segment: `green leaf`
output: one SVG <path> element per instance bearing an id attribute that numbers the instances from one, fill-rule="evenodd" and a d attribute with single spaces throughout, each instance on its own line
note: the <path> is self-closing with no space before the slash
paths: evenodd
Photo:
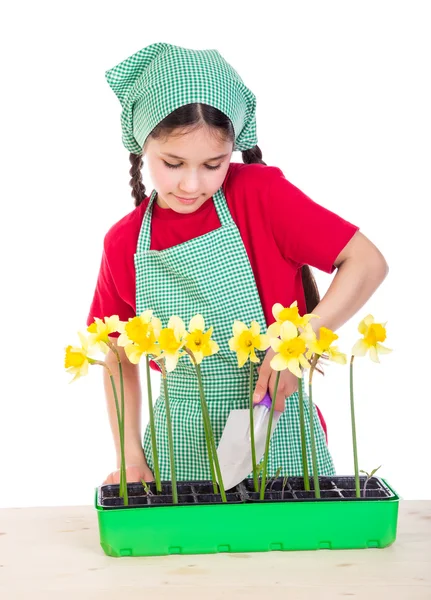
<path id="1" fill-rule="evenodd" d="M 371 471 L 370 478 L 380 469 L 382 465 L 380 465 L 380 466 Z"/>

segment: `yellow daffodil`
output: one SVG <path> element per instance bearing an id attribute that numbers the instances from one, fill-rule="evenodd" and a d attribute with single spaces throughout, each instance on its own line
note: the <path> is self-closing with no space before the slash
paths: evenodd
<path id="1" fill-rule="evenodd" d="M 380 362 L 378 356 L 380 354 L 387 354 L 393 351 L 380 343 L 386 340 L 386 323 L 375 323 L 374 318 L 370 313 L 361 321 L 358 327 L 358 330 L 364 337 L 356 342 L 352 350 L 352 355 L 361 357 L 366 355 L 369 350 L 371 360 L 378 363 Z"/>
<path id="2" fill-rule="evenodd" d="M 95 361 L 88 356 L 88 341 L 84 334 L 80 332 L 77 332 L 81 342 L 81 347 L 75 347 L 70 345 L 65 348 L 65 360 L 64 365 L 67 372 L 75 375 L 70 382 L 71 383 L 80 377 L 87 375 L 89 365 Z"/>
<path id="3" fill-rule="evenodd" d="M 272 313 L 276 321 L 268 327 L 267 334 L 271 337 L 279 337 L 280 333 L 280 328 L 283 322 L 288 321 L 294 324 L 298 328 L 305 328 L 310 319 L 315 318 L 321 318 L 314 314 L 306 314 L 302 316 L 299 315 L 299 311 L 297 305 L 297 301 L 295 301 L 288 307 L 283 307 L 283 305 L 279 303 L 273 304 Z"/>
<path id="4" fill-rule="evenodd" d="M 140 315 L 129 319 L 128 322 L 120 322 L 118 326 L 118 331 L 120 335 L 117 342 L 118 346 L 124 347 L 126 355 L 131 363 L 138 364 L 143 354 L 159 354 L 159 349 L 157 343 L 162 327 L 161 322 L 158 318 L 153 317 L 153 310 L 148 310 Z"/>
<path id="5" fill-rule="evenodd" d="M 158 359 L 163 358 L 166 362 L 166 368 L 167 372 L 171 372 L 176 368 L 180 354 L 187 340 L 186 335 L 187 334 L 183 320 L 177 316 L 172 316 L 169 320 L 168 327 L 161 330 L 158 340 L 159 351 L 162 352 L 155 358 Z"/>
<path id="6" fill-rule="evenodd" d="M 204 319 L 202 315 L 198 314 L 190 320 L 188 331 L 186 335 L 186 346 L 193 354 L 197 363 L 200 364 L 204 357 L 212 355 L 219 351 L 219 347 L 217 343 L 210 339 L 214 328 L 210 327 L 204 334 L 205 324 Z"/>
<path id="7" fill-rule="evenodd" d="M 306 351 L 306 343 L 301 334 L 300 335 L 297 328 L 291 321 L 284 321 L 280 327 L 280 338 L 271 338 L 271 347 L 277 353 L 272 359 L 270 363 L 271 368 L 277 371 L 288 369 L 300 379 L 302 375 L 300 365 L 305 368 L 311 367 L 304 355 Z"/>
<path id="8" fill-rule="evenodd" d="M 120 321 L 118 315 L 113 315 L 113 316 L 102 319 L 95 317 L 94 322 L 86 328 L 90 335 L 88 339 L 89 345 L 102 352 L 106 355 L 109 350 L 109 344 L 111 343 L 109 339 L 109 334 L 117 332 Z"/>
<path id="9" fill-rule="evenodd" d="M 339 364 L 347 364 L 347 356 L 339 351 L 337 346 L 330 346 L 339 336 L 329 329 L 325 327 L 321 327 L 319 330 L 319 340 L 316 336 L 310 325 L 308 324 L 305 329 L 303 336 L 306 341 L 308 348 L 306 355 L 309 359 L 313 353 L 322 356 L 324 353 L 330 360 Z"/>
<path id="10" fill-rule="evenodd" d="M 260 362 L 254 351 L 256 350 L 266 351 L 269 346 L 269 336 L 265 334 L 260 334 L 260 325 L 255 321 L 251 321 L 251 327 L 248 329 L 246 324 L 240 321 L 235 321 L 233 325 L 233 338 L 229 339 L 229 346 L 231 350 L 237 353 L 238 365 L 241 369 L 250 357 L 250 361 L 256 363 Z"/>
<path id="11" fill-rule="evenodd" d="M 108 352 L 110 341 L 108 337 L 109 334 L 117 331 L 117 325 L 119 321 L 118 315 L 113 317 L 107 317 L 103 320 L 97 318 L 87 329 L 89 333 L 87 338 L 83 333 L 77 332 L 81 342 L 81 347 L 74 347 L 70 345 L 65 348 L 65 367 L 68 372 L 75 374 L 70 383 L 87 374 L 89 364 L 95 364 L 103 366 L 109 374 L 113 390 L 119 430 L 121 459 L 120 472 L 120 482 L 119 495 L 123 500 L 126 507 L 128 504 L 128 496 L 126 476 L 124 435 L 124 397 L 122 379 L 122 374 L 120 369 L 121 387 L 121 411 L 119 406 L 116 388 L 112 373 L 107 363 L 102 361 L 91 358 L 88 354 L 97 351 Z"/>

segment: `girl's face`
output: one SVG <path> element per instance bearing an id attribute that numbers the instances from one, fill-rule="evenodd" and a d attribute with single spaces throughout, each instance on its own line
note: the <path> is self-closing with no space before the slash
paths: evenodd
<path id="1" fill-rule="evenodd" d="M 233 143 L 228 141 L 221 141 L 218 135 L 213 134 L 206 128 L 199 128 L 180 136 L 172 136 L 163 142 L 149 137 L 143 149 L 143 155 L 146 156 L 150 175 L 157 193 L 156 203 L 163 208 L 169 208 L 179 213 L 187 214 L 195 212 L 207 199 L 211 198 L 221 186 L 228 170 L 233 149 Z"/>

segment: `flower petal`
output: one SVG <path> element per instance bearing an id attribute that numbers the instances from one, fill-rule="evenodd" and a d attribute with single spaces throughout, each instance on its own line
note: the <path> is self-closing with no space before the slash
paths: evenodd
<path id="1" fill-rule="evenodd" d="M 373 346 L 371 346 L 370 349 L 370 357 L 372 361 L 376 363 L 380 363 L 380 362 L 376 348 Z"/>
<path id="2" fill-rule="evenodd" d="M 270 344 L 270 340 L 269 336 L 265 334 L 260 334 L 254 341 L 256 350 L 265 351 L 269 348 Z"/>
<path id="3" fill-rule="evenodd" d="M 388 354 L 392 352 L 393 350 L 386 347 L 379 343 L 377 343 L 376 346 L 377 352 L 380 354 Z"/>
<path id="4" fill-rule="evenodd" d="M 299 360 L 297 359 L 292 359 L 288 361 L 287 368 L 294 374 L 301 379 L 302 375 L 301 370 L 300 371 L 299 364 Z"/>
<path id="5" fill-rule="evenodd" d="M 280 336 L 283 341 L 288 341 L 298 336 L 298 332 L 297 328 L 292 322 L 288 321 L 284 321 L 281 325 L 280 330 Z"/>
<path id="6" fill-rule="evenodd" d="M 272 313 L 277 322 L 279 319 L 278 317 L 281 311 L 285 309 L 284 308 L 283 305 L 279 303 L 275 303 L 272 308 Z"/>
<path id="7" fill-rule="evenodd" d="M 249 355 L 249 353 L 241 349 L 237 351 L 238 364 L 239 368 L 243 367 L 246 362 L 247 362 Z"/>
<path id="8" fill-rule="evenodd" d="M 270 338 L 274 337 L 278 337 L 280 334 L 280 323 L 278 322 L 274 322 L 276 323 L 272 323 L 267 329 L 267 334 Z"/>
<path id="9" fill-rule="evenodd" d="M 233 327 L 233 333 L 235 337 L 238 336 L 244 331 L 248 329 L 245 323 L 242 322 L 237 320 L 237 321 L 234 322 Z"/>
<path id="10" fill-rule="evenodd" d="M 255 321 L 253 321 L 252 320 L 250 329 L 252 337 L 257 337 L 260 333 L 260 325 Z"/>
<path id="11" fill-rule="evenodd" d="M 356 342 L 351 351 L 352 355 L 360 357 L 364 356 L 367 354 L 369 347 L 364 343 L 363 339 L 361 339 Z"/>
<path id="12" fill-rule="evenodd" d="M 307 359 L 304 355 L 300 355 L 298 358 L 299 362 L 302 367 L 306 369 L 310 369 L 311 366 Z M 308 358 L 310 358 L 309 356 Z"/>
<path id="13" fill-rule="evenodd" d="M 270 343 L 272 349 L 276 352 L 278 352 L 283 342 L 278 338 L 271 338 Z"/>
<path id="14" fill-rule="evenodd" d="M 176 368 L 178 361 L 179 356 L 178 353 L 174 353 L 176 354 L 165 354 L 164 356 L 166 363 L 166 368 L 167 372 L 171 372 Z"/>
<path id="15" fill-rule="evenodd" d="M 193 317 L 192 318 L 189 323 L 189 332 L 192 332 L 196 330 L 203 331 L 205 327 L 204 318 L 201 314 L 198 314 Z"/>
<path id="16" fill-rule="evenodd" d="M 281 371 L 286 369 L 288 365 L 288 361 L 280 354 L 276 354 L 270 361 L 270 365 L 272 369 L 277 371 Z"/>

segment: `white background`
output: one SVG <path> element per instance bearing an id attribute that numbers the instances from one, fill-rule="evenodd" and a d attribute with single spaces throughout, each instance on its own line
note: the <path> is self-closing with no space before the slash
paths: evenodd
<path id="1" fill-rule="evenodd" d="M 378 321 L 387 321 L 387 346 L 395 350 L 377 365 L 366 359 L 356 359 L 356 402 L 360 468 L 367 470 L 382 464 L 379 474 L 387 479 L 404 498 L 431 498 L 429 355 L 429 227 L 425 212 L 430 200 L 430 22 L 427 16 L 428 2 L 347 1 L 258 3 L 244 2 L 127 2 L 19 3 L 2 18 L 1 203 L 1 308 L 3 337 L 1 345 L 0 506 L 92 504 L 94 489 L 116 465 L 106 411 L 100 366 L 91 368 L 89 376 L 71 384 L 63 366 L 65 345 L 77 343 L 77 330 L 84 329 L 99 269 L 104 235 L 111 225 L 134 208 L 130 193 L 128 152 L 121 144 L 120 105 L 104 79 L 104 72 L 143 47 L 159 40 L 192 48 L 217 48 L 256 94 L 259 144 L 266 164 L 279 166 L 287 178 L 316 201 L 356 224 L 383 251 L 391 270 L 386 280 L 358 314 L 338 331 L 340 349 L 347 353 L 358 338 L 357 323 L 370 311 Z M 339 474 L 353 473 L 349 415 L 348 368 L 331 364 L 324 379 L 316 376 L 315 399 L 328 423 L 330 448 Z M 322 295 L 330 285 L 331 276 L 315 272 Z M 152 185 L 144 166 L 144 181 L 149 192 Z M 241 162 L 240 152 L 232 160 Z"/>

